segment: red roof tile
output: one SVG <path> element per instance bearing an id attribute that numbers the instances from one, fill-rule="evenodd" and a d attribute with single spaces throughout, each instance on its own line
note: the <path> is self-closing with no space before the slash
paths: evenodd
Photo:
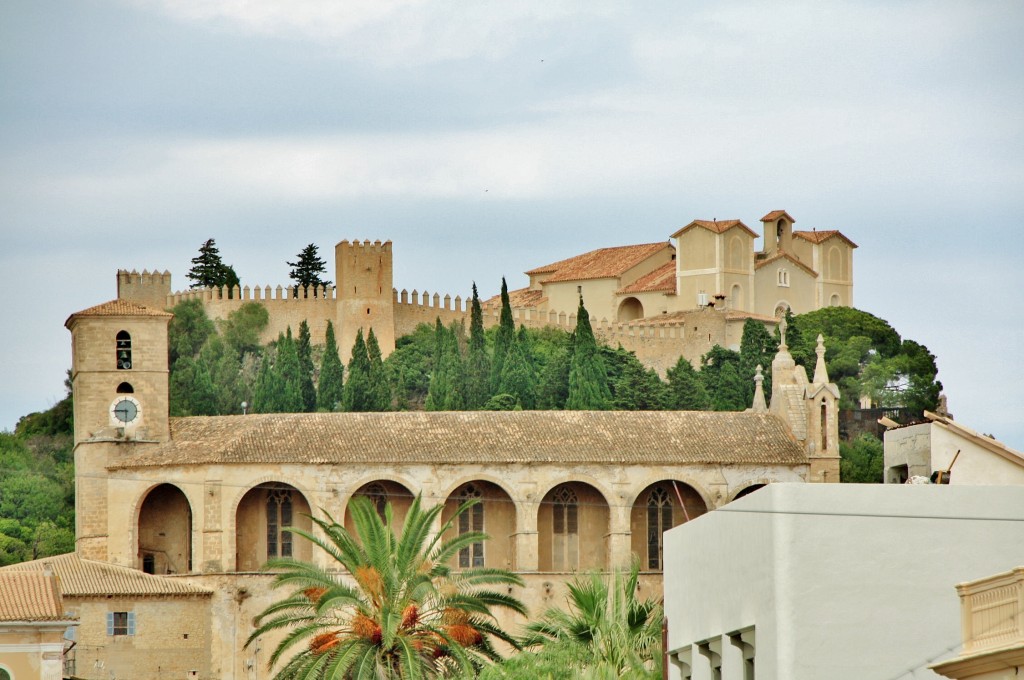
<path id="1" fill-rule="evenodd" d="M 764 222 L 775 221 L 782 217 L 786 217 L 790 223 L 795 223 L 795 219 L 784 210 L 773 210 L 761 218 L 760 221 Z"/>
<path id="2" fill-rule="evenodd" d="M 46 621 L 61 620 L 65 618 L 59 589 L 54 575 L 41 572 L 18 572 L 0 572 L 0 621 Z"/>
<path id="3" fill-rule="evenodd" d="M 772 255 L 758 260 L 755 264 L 755 270 L 760 269 L 767 265 L 780 259 L 786 259 L 806 272 L 813 277 L 817 277 L 818 273 L 792 255 L 785 251 L 780 250 Z"/>
<path id="4" fill-rule="evenodd" d="M 616 294 L 624 294 L 650 292 L 676 291 L 676 262 L 673 260 L 641 277 L 631 284 L 618 290 Z"/>
<path id="5" fill-rule="evenodd" d="M 752 230 L 740 220 L 735 219 L 721 221 L 715 220 L 695 220 L 677 231 L 672 236 L 677 237 L 681 234 L 693 228 L 698 227 L 720 234 L 730 229 L 738 227 L 743 229 L 756 238 L 758 234 Z"/>
<path id="6" fill-rule="evenodd" d="M 70 327 L 69 324 L 74 320 L 81 317 L 117 316 L 134 316 L 173 317 L 171 313 L 155 309 L 122 299 L 117 299 L 71 314 L 65 322 L 65 327 Z"/>
<path id="7" fill-rule="evenodd" d="M 536 307 L 546 299 L 542 290 L 533 290 L 529 288 L 522 288 L 508 292 L 511 307 L 515 308 Z M 486 308 L 499 308 L 501 304 L 500 294 L 481 302 L 481 307 Z"/>
<path id="8" fill-rule="evenodd" d="M 837 230 L 826 230 L 816 231 L 793 231 L 794 237 L 798 237 L 813 243 L 819 244 L 830 238 L 837 237 L 845 241 L 854 248 L 859 247 L 854 242 Z"/>
<path id="9" fill-rule="evenodd" d="M 653 243 L 597 249 L 577 256 L 539 267 L 525 272 L 528 276 L 543 273 L 553 273 L 544 281 L 570 281 L 617 277 L 664 248 L 671 248 L 670 244 L 666 242 Z"/>

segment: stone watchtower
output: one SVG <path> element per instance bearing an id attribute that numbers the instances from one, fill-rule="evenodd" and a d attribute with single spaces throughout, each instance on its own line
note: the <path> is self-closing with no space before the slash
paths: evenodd
<path id="1" fill-rule="evenodd" d="M 358 330 L 363 329 L 364 338 L 372 327 L 384 358 L 395 349 L 395 328 L 392 247 L 391 241 L 364 242 L 343 240 L 336 245 L 335 253 L 336 267 L 336 315 L 335 322 L 337 341 L 343 362 L 348 362 Z"/>
<path id="2" fill-rule="evenodd" d="M 73 314 L 64 322 L 72 337 L 72 390 L 74 410 L 77 551 L 84 558 L 107 560 L 109 490 L 107 483 L 107 466 L 125 454 L 138 452 L 138 446 L 166 442 L 169 438 L 168 399 L 168 324 L 173 315 L 120 298 Z"/>

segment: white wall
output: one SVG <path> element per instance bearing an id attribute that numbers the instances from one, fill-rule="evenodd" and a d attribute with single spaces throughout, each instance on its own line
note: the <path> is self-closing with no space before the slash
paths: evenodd
<path id="1" fill-rule="evenodd" d="M 1024 487 L 965 487 L 926 485 L 801 485 L 775 484 L 666 533 L 665 607 L 669 625 L 667 650 L 673 651 L 754 625 L 755 629 L 757 678 L 797 680 L 837 680 L 937 678 L 926 665 L 954 655 L 960 643 L 959 599 L 953 585 L 1024 564 Z M 723 668 L 723 680 L 743 677 L 735 666 Z M 710 678 L 705 669 L 693 674 L 694 679 Z"/>

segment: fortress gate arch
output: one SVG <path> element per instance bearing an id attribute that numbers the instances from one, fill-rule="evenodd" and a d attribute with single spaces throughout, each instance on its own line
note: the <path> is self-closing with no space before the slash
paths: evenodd
<path id="1" fill-rule="evenodd" d="M 311 508 L 303 493 L 291 485 L 279 482 L 264 482 L 250 489 L 239 502 L 235 515 L 235 562 L 237 571 L 254 571 L 259 569 L 267 559 L 279 557 L 293 557 L 300 560 L 311 561 L 311 543 L 284 530 L 287 526 L 312 531 Z"/>
<path id="2" fill-rule="evenodd" d="M 151 488 L 144 496 L 139 508 L 137 523 L 137 542 L 136 567 L 150 574 L 165 574 L 188 573 L 192 572 L 192 514 L 191 505 L 183 491 L 174 485 L 166 483 Z"/>
<path id="3" fill-rule="evenodd" d="M 706 513 L 708 508 L 700 493 L 686 483 L 676 480 L 661 480 L 646 487 L 636 498 L 631 508 L 630 521 L 632 552 L 639 557 L 642 570 L 661 571 L 664 567 L 663 555 L 664 541 L 663 535 L 665 531 Z"/>

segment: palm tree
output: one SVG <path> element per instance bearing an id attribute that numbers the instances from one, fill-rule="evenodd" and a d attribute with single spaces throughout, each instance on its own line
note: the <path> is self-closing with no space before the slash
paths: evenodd
<path id="1" fill-rule="evenodd" d="M 349 504 L 354 528 L 352 534 L 328 515 L 325 519 L 312 518 L 324 537 L 295 528 L 289 530 L 304 537 L 328 554 L 354 584 L 340 581 L 338 572 L 289 558 L 269 560 L 263 569 L 277 571 L 273 587 L 291 589 L 290 595 L 266 608 L 256 619 L 257 627 L 245 645 L 272 631 L 287 631 L 270 658 L 271 667 L 277 666 L 289 652 L 295 652 L 277 671 L 275 679 L 300 680 L 330 678 L 341 680 L 414 679 L 474 675 L 481 666 L 500 659 L 490 640 L 498 639 L 518 649 L 517 641 L 498 626 L 490 610 L 496 606 L 526 615 L 525 605 L 504 590 L 523 581 L 518 576 L 501 569 L 479 568 L 454 572 L 449 565 L 461 549 L 488 537 L 480 532 L 467 532 L 446 541 L 443 536 L 474 500 L 461 505 L 454 517 L 435 531 L 431 530 L 444 506 L 423 509 L 420 496 L 414 499 L 397 534 L 391 505 L 386 506 L 382 517 L 370 499 L 356 495 Z"/>
<path id="2" fill-rule="evenodd" d="M 528 624 L 523 647 L 539 649 L 541 655 L 555 653 L 565 658 L 578 659 L 579 667 L 563 677 L 573 677 L 598 679 L 626 677 L 635 678 L 660 678 L 662 611 L 661 605 L 652 599 L 638 599 L 639 562 L 635 557 L 628 574 L 617 570 L 608 581 L 597 574 L 575 579 L 567 585 L 569 596 L 567 609 L 549 609 L 541 620 Z"/>

